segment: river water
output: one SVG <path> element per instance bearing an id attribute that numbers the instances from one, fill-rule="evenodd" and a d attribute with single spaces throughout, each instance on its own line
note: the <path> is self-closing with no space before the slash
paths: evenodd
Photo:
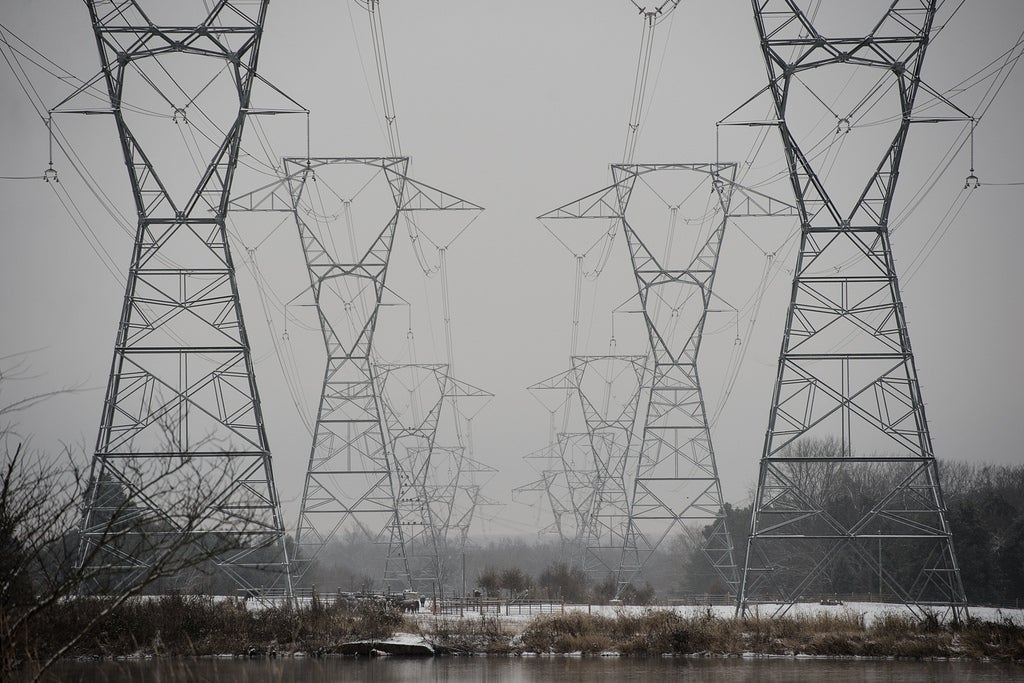
<path id="1" fill-rule="evenodd" d="M 567 683 L 670 680 L 775 683 L 845 683 L 854 681 L 916 683 L 943 681 L 962 683 L 1024 680 L 1024 665 L 979 662 L 860 660 L 714 658 L 490 657 L 385 658 L 348 658 L 249 660 L 237 659 L 155 660 L 108 662 L 61 662 L 48 674 L 47 681 L 105 683 L 203 681 L 222 683 L 317 683 L 331 681 L 366 681 L 396 683 L 445 682 L 528 683 L 547 681 Z"/>

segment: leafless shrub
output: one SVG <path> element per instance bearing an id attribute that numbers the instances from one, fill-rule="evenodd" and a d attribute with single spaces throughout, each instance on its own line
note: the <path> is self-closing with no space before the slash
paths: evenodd
<path id="1" fill-rule="evenodd" d="M 431 623 L 424 636 L 439 653 L 458 654 L 486 653 L 491 654 L 507 654 L 513 650 L 511 644 L 513 633 L 496 617 L 483 615 L 478 619 L 440 619 Z"/>
<path id="2" fill-rule="evenodd" d="M 95 482 L 80 465 L 71 447 L 54 457 L 30 449 L 10 421 L 0 425 L 0 659 L 0 679 L 7 680 L 20 668 L 22 676 L 35 681 L 59 658 L 71 652 L 83 638 L 95 643 L 96 629 L 135 597 L 153 587 L 163 590 L 189 576 L 201 576 L 226 553 L 249 553 L 248 544 L 261 533 L 259 521 L 234 514 L 229 524 L 214 531 L 203 526 L 217 495 L 234 474 L 230 471 L 208 472 L 190 458 L 139 458 L 135 464 L 126 456 L 126 467 L 147 468 L 138 478 L 144 483 L 129 495 L 109 495 L 99 522 L 92 525 L 90 543 L 81 544 L 82 506 L 87 494 L 105 486 L 105 494 L 117 493 L 118 481 Z M 17 400 L 0 406 L 0 419 L 9 420 L 18 413 L 68 389 Z M 173 521 L 146 513 L 139 501 L 162 498 L 173 501 Z M 103 598 L 83 604 L 75 597 L 99 586 Z M 0 368 L 0 391 L 13 374 L 9 368 Z M 70 627 L 53 631 L 47 627 L 64 618 Z M 116 561 L 131 555 L 133 562 Z"/>

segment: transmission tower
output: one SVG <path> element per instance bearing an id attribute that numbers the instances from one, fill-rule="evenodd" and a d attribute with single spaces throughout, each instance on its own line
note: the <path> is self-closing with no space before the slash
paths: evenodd
<path id="1" fill-rule="evenodd" d="M 472 475 L 493 475 L 497 470 L 468 456 L 466 447 L 440 445 L 435 441 L 430 453 L 430 465 L 426 487 L 426 498 L 434 509 L 432 516 L 436 527 L 442 561 L 449 562 L 461 554 L 465 547 L 470 527 L 474 518 L 476 504 L 492 504 L 480 497 L 480 485 L 468 479 Z M 447 564 L 442 564 L 442 579 L 447 578 Z M 453 529 L 459 532 L 453 543 L 451 535 Z M 480 397 L 490 395 L 485 392 Z"/>
<path id="2" fill-rule="evenodd" d="M 443 407 L 457 399 L 490 398 L 491 394 L 450 378 L 447 365 L 437 364 L 379 364 L 374 365 L 381 394 L 389 451 L 393 454 L 399 492 L 396 498 L 396 514 L 388 530 L 389 550 L 384 577 L 385 587 L 411 583 L 417 590 L 427 591 L 436 586 L 443 586 L 446 576 L 447 536 L 463 466 L 460 450 L 437 447 L 438 426 Z M 425 395 L 429 403 L 422 404 Z"/>
<path id="3" fill-rule="evenodd" d="M 427 544 L 436 558 L 436 528 L 428 521 L 432 511 L 424 487 L 441 401 L 459 394 L 478 395 L 431 365 L 430 376 L 441 379 L 441 396 L 419 420 L 402 419 L 384 398 L 382 379 L 400 373 L 399 366 L 378 366 L 374 356 L 374 336 L 387 289 L 385 284 L 396 231 L 403 212 L 480 211 L 478 206 L 408 178 L 406 157 L 358 158 L 301 158 L 285 158 L 287 204 L 279 197 L 280 182 L 238 201 L 250 210 L 290 208 L 297 224 L 328 357 L 295 540 L 296 564 L 301 576 L 331 539 L 348 534 L 370 537 L 389 546 L 384 581 L 409 586 L 413 576 L 409 557 L 424 555 L 413 548 Z M 347 188 L 329 190 L 342 198 L 343 211 L 329 215 L 316 212 L 319 184 L 329 184 L 332 172 L 349 171 Z M 360 213 L 360 202 L 377 204 Z M 415 441 L 407 451 L 405 441 Z"/>
<path id="4" fill-rule="evenodd" d="M 776 613 L 783 613 L 800 597 L 832 594 L 834 582 L 845 576 L 860 582 L 863 589 L 906 604 L 917 614 L 941 606 L 955 620 L 966 614 L 966 601 L 948 524 L 890 244 L 889 216 L 910 123 L 944 120 L 914 116 L 923 60 L 936 8 L 934 0 L 893 0 L 880 19 L 853 38 L 843 16 L 831 28 L 842 37 L 827 36 L 828 4 L 810 14 L 792 0 L 754 0 L 753 9 L 768 73 L 768 89 L 781 136 L 801 223 L 801 237 L 760 470 L 738 608 L 742 612 L 759 603 L 777 603 Z M 852 155 L 817 154 L 815 121 L 830 120 Z M 885 490 L 864 487 L 863 480 L 881 475 Z M 878 151 L 857 174 L 856 159 L 872 153 Z"/>
<path id="5" fill-rule="evenodd" d="M 456 393 L 449 396 L 447 403 L 453 410 L 447 421 L 450 425 L 466 424 L 462 445 L 444 445 L 436 440 L 432 454 L 432 484 L 427 487 L 431 497 L 445 514 L 438 524 L 448 567 L 465 552 L 472 524 L 480 507 L 498 505 L 495 501 L 483 495 L 482 487 L 497 474 L 497 469 L 481 462 L 474 457 L 472 438 L 472 419 L 494 397 L 491 393 L 473 388 L 474 393 L 460 396 Z M 464 412 L 464 406 L 478 404 L 479 408 L 471 414 Z M 451 536 L 452 531 L 458 531 L 454 543 Z M 452 575 L 447 569 L 443 579 Z"/>
<path id="6" fill-rule="evenodd" d="M 291 588 L 280 508 L 225 225 L 228 198 L 250 102 L 267 2 L 217 2 L 201 11 L 199 24 L 156 25 L 134 0 L 87 1 L 110 108 L 79 111 L 113 115 L 139 219 L 82 522 L 79 564 L 101 569 L 107 578 L 99 590 L 143 584 L 176 566 L 206 558 L 222 569 L 239 588 L 251 589 L 283 579 L 289 593 Z M 139 117 L 147 109 L 166 113 L 163 118 Z M 180 143 L 190 156 L 174 157 Z M 191 141 L 174 142 L 189 133 Z"/>
<path id="7" fill-rule="evenodd" d="M 571 567 L 584 567 L 589 514 L 592 508 L 596 489 L 596 472 L 590 434 L 559 432 L 555 438 L 555 442 L 523 457 L 540 478 L 512 490 L 514 498 L 536 493 L 551 514 L 552 522 L 539 530 L 538 535 L 543 536 L 550 534 L 558 535 L 561 553 L 561 561 Z"/>
<path id="8" fill-rule="evenodd" d="M 722 239 L 735 190 L 735 164 L 613 164 L 613 185 L 540 216 L 540 220 L 619 220 L 627 241 L 648 337 L 649 388 L 640 447 L 627 461 L 626 481 L 628 517 L 616 570 L 619 592 L 629 585 L 664 540 L 674 532 L 698 537 L 698 544 L 728 587 L 734 589 L 738 582 L 730 537 L 725 524 L 725 511 L 697 367 L 697 357 L 708 312 Z M 685 198 L 672 204 L 664 197 L 696 197 L 694 184 L 706 188 L 700 199 L 712 205 L 695 214 L 697 223 L 710 226 L 708 234 L 699 236 L 694 247 L 679 264 L 679 246 L 674 243 Z M 666 210 L 670 219 L 665 238 L 664 256 L 656 256 L 639 233 L 654 229 L 654 215 L 660 223 Z M 751 211 L 757 194 L 744 191 L 743 211 Z M 655 189 L 654 176 L 669 177 L 668 189 Z M 664 203 L 651 212 L 651 204 Z"/>
<path id="9" fill-rule="evenodd" d="M 584 421 L 591 462 L 585 471 L 592 473 L 586 479 L 587 490 L 580 491 L 578 464 L 571 459 L 572 450 L 565 447 L 571 442 L 563 431 L 559 436 L 559 452 L 565 480 L 572 492 L 573 515 L 577 522 L 574 544 L 579 550 L 580 565 L 587 572 L 605 574 L 617 572 L 619 557 L 627 534 L 632 473 L 627 463 L 637 414 L 644 383 L 646 355 L 604 355 L 600 356 L 573 356 L 570 370 L 531 386 L 531 393 L 546 389 L 561 393 L 568 389 L 579 402 Z"/>

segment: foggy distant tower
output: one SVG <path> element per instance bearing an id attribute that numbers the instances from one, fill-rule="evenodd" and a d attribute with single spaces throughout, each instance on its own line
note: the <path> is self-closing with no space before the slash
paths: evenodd
<path id="1" fill-rule="evenodd" d="M 441 586 L 451 579 L 454 563 L 460 560 L 478 504 L 489 504 L 490 501 L 482 500 L 479 493 L 480 485 L 473 482 L 468 475 L 493 474 L 496 470 L 467 456 L 465 447 L 439 445 L 435 440 L 433 447 L 421 446 L 407 449 L 407 455 L 411 463 L 428 458 L 423 474 L 423 488 L 424 513 L 428 512 L 436 539 L 437 557 L 425 558 L 424 564 L 431 568 L 436 561 L 436 579 Z M 420 573 L 418 581 L 421 588 L 432 588 L 425 573 Z M 451 398 L 446 396 L 445 403 L 451 403 Z"/>
<path id="2" fill-rule="evenodd" d="M 267 2 L 176 3 L 166 6 L 131 1 L 87 1 L 99 53 L 111 114 L 116 126 L 139 219 L 82 523 L 79 564 L 100 569 L 105 578 L 98 590 L 147 582 L 178 563 L 207 557 L 239 587 L 251 589 L 278 581 L 290 591 L 289 568 L 278 498 L 225 226 L 228 198 L 250 102 Z M 160 14 L 177 19 L 190 13 L 194 23 L 155 22 Z"/>
<path id="3" fill-rule="evenodd" d="M 406 157 L 356 158 L 285 158 L 287 180 L 327 354 L 327 362 L 295 539 L 296 565 L 303 574 L 330 540 L 353 533 L 389 546 L 384 575 L 386 586 L 408 588 L 414 578 L 409 558 L 423 554 L 414 548 L 428 544 L 427 556 L 436 557 L 435 529 L 429 522 L 430 509 L 424 487 L 441 397 L 427 415 L 411 421 L 399 419 L 392 406 L 384 404 L 382 370 L 387 376 L 398 369 L 375 364 L 374 336 L 383 300 L 396 229 L 403 212 L 454 210 L 480 211 L 480 207 L 408 178 Z M 345 211 L 337 216 L 318 215 L 313 209 L 318 184 L 330 186 L 331 175 L 349 171 L 361 174 L 350 188 L 359 198 L 343 192 Z M 359 202 L 377 204 L 371 212 L 359 213 Z M 402 441 L 415 441 L 407 452 Z"/>
<path id="4" fill-rule="evenodd" d="M 413 588 L 426 592 L 445 584 L 448 532 L 459 487 L 463 453 L 437 446 L 438 427 L 443 408 L 458 398 L 489 398 L 491 394 L 452 379 L 445 364 L 376 364 L 374 368 L 381 394 L 388 451 L 393 454 L 394 475 L 397 480 L 396 513 L 386 532 L 389 542 L 388 562 L 385 568 L 384 581 L 386 587 L 404 587 L 407 578 Z"/>
<path id="5" fill-rule="evenodd" d="M 491 393 L 456 381 L 449 377 L 451 381 L 447 387 L 445 403 L 452 413 L 450 423 L 464 417 L 467 425 L 466 436 L 462 445 L 443 445 L 436 440 L 432 449 L 427 488 L 428 501 L 439 512 L 433 515 L 438 532 L 443 573 L 440 578 L 450 581 L 466 547 L 471 526 L 479 509 L 485 505 L 498 504 L 483 495 L 481 490 L 484 483 L 496 474 L 496 469 L 481 462 L 473 456 L 471 432 L 472 416 L 463 411 L 466 406 L 478 406 L 477 412 L 494 397 Z"/>
<path id="6" fill-rule="evenodd" d="M 552 514 L 552 523 L 541 529 L 538 535 L 557 534 L 560 545 L 560 561 L 573 568 L 583 568 L 589 518 L 596 492 L 596 472 L 590 434 L 559 432 L 555 442 L 523 457 L 541 478 L 512 490 L 514 498 L 527 493 L 538 494 Z"/>
<path id="7" fill-rule="evenodd" d="M 734 185 L 735 164 L 613 164 L 614 185 L 542 215 L 540 219 L 620 219 L 630 253 L 649 342 L 648 379 L 650 389 L 639 448 L 633 447 L 625 474 L 628 497 L 628 525 L 623 538 L 617 572 L 618 593 L 636 578 L 649 558 L 672 533 L 693 536 L 713 567 L 730 590 L 739 583 L 732 545 L 726 525 L 725 510 L 697 368 L 697 360 Z M 654 215 L 660 225 L 666 208 L 672 219 L 664 256 L 657 256 L 646 244 L 640 232 L 652 228 L 652 214 L 642 211 L 637 194 L 663 201 L 662 194 L 647 191 L 658 175 L 678 191 L 680 183 L 687 188 L 683 196 L 698 196 L 691 185 L 705 186 L 700 198 L 703 211 L 705 196 L 713 195 L 712 226 L 707 236 L 682 263 L 672 247 L 679 205 L 660 206 Z"/>
<path id="8" fill-rule="evenodd" d="M 888 218 L 910 123 L 941 120 L 914 116 L 922 65 L 935 13 L 935 0 L 894 0 L 879 18 L 859 32 L 849 24 L 866 11 L 827 2 L 807 12 L 795 0 L 754 0 L 753 8 L 767 70 L 774 112 L 799 209 L 801 236 L 760 470 L 738 608 L 743 611 L 758 603 L 776 603 L 780 614 L 802 596 L 831 595 L 838 584 L 905 603 L 920 615 L 925 609 L 943 607 L 957 620 L 966 612 L 966 602 L 947 519 L 890 245 Z M 814 129 L 824 119 L 844 145 L 835 153 L 821 153 L 821 129 Z"/>
<path id="9" fill-rule="evenodd" d="M 564 481 L 568 488 L 566 500 L 572 503 L 573 517 L 576 521 L 573 559 L 586 571 L 604 576 L 617 573 L 620 555 L 627 535 L 631 477 L 629 456 L 637 413 L 644 385 L 646 355 L 605 355 L 601 356 L 573 356 L 570 370 L 531 386 L 531 393 L 544 389 L 562 392 L 569 390 L 579 402 L 584 421 L 591 463 L 581 472 L 574 461 L 571 434 L 558 434 L 557 451 L 560 455 Z"/>
<path id="10" fill-rule="evenodd" d="M 585 524 L 583 536 L 584 548 L 583 569 L 588 572 L 615 573 L 618 568 L 618 556 L 627 541 L 629 525 L 631 472 L 629 456 L 637 414 L 645 383 L 645 356 L 610 355 L 606 356 L 573 356 L 573 371 L 593 455 L 595 475 L 589 509 L 581 516 Z"/>
<path id="11" fill-rule="evenodd" d="M 724 233 L 735 172 L 734 164 L 710 164 L 706 165 L 612 166 L 621 205 L 623 230 L 629 248 L 648 333 L 652 363 L 649 400 L 633 488 L 627 538 L 623 550 L 619 576 L 620 591 L 640 571 L 649 557 L 671 533 L 687 530 L 693 534 L 695 523 L 708 528 L 700 547 L 731 589 L 738 583 L 731 539 L 726 526 L 725 509 L 697 367 L 698 357 Z M 639 177 L 652 172 L 681 172 L 705 173 L 722 211 L 712 231 L 688 264 L 681 268 L 657 258 L 640 237 L 640 225 L 631 220 L 628 204 Z M 664 301 L 679 302 L 679 307 L 663 315 Z"/>

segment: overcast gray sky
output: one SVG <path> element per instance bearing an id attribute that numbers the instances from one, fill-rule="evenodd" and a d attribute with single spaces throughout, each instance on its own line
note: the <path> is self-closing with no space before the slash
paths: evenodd
<path id="1" fill-rule="evenodd" d="M 489 482 L 486 495 L 506 505 L 482 511 L 477 533 L 528 533 L 547 521 L 539 507 L 513 502 L 509 491 L 533 478 L 521 456 L 547 444 L 548 415 L 524 387 L 567 368 L 574 259 L 534 217 L 610 182 L 608 165 L 621 160 L 642 20 L 628 0 L 530 0 L 495 2 L 384 0 L 384 20 L 403 150 L 412 157 L 414 176 L 486 207 L 487 211 L 451 248 L 449 260 L 458 377 L 497 395 L 472 426 L 476 456 L 501 472 Z M 1024 70 L 1012 73 L 976 131 L 975 166 L 982 183 L 951 222 L 969 165 L 966 148 L 937 176 L 930 175 L 965 127 L 957 122 L 912 128 L 896 203 L 900 214 L 924 186 L 931 189 L 899 224 L 893 240 L 919 373 L 938 457 L 1013 464 L 1022 459 L 1024 313 L 1021 309 L 1020 256 L 1024 251 L 1024 186 L 996 184 L 1022 182 Z M 0 180 L 3 217 L 0 247 L 0 357 L 28 351 L 26 379 L 1 385 L 0 404 L 61 387 L 81 387 L 18 416 L 19 430 L 45 451 L 73 443 L 85 463 L 94 440 L 124 289 L 90 247 L 89 230 L 122 274 L 127 268 L 132 239 L 105 211 L 59 150 L 53 158 L 62 186 L 82 214 L 74 225 L 53 187 L 40 180 Z M 643 162 L 698 162 L 715 160 L 715 123 L 764 86 L 765 73 L 749 3 L 687 0 L 658 27 L 651 95 L 635 160 Z M 271 3 L 260 61 L 260 73 L 310 110 L 313 155 L 386 155 L 366 14 L 355 2 Z M 744 503 L 753 484 L 762 447 L 794 255 L 784 248 L 793 224 L 747 222 L 727 233 L 718 290 L 737 309 L 747 351 L 739 378 L 712 429 L 726 500 Z M 274 303 L 261 307 L 253 269 L 240 267 L 239 281 L 281 496 L 293 527 L 310 441 L 285 386 L 272 335 L 282 342 L 284 314 Z M 944 93 L 1012 48 L 1024 29 L 1024 4 L 1016 0 L 968 1 L 928 49 L 923 79 Z M 84 4 L 44 0 L 6 0 L 0 8 L 0 23 L 76 76 L 87 79 L 99 68 L 94 40 Z M 47 133 L 6 64 L 0 66 L 0 177 L 39 176 L 47 164 Z M 117 136 L 110 118 L 63 115 L 57 122 L 82 162 L 125 217 L 133 214 Z M 274 299 L 285 302 L 300 294 L 306 279 L 292 225 L 266 238 L 266 226 L 233 217 L 237 260 L 250 248 Z M 603 353 L 608 347 L 609 311 L 634 293 L 624 241 L 617 241 L 605 276 L 585 286 L 580 352 Z M 316 405 L 322 372 L 322 343 L 309 312 L 296 311 L 284 347 L 296 355 L 306 402 Z M 702 376 L 710 412 L 717 412 L 737 324 L 728 313 L 709 322 Z M 416 314 L 419 361 L 444 361 L 439 300 Z M 280 117 L 262 122 L 277 155 L 305 154 L 304 121 Z M 429 291 L 405 241 L 397 244 L 390 283 L 398 291 Z M 25 64 L 40 97 L 52 106 L 73 88 Z M 621 353 L 644 353 L 637 315 L 616 318 Z M 721 160 L 748 160 L 749 132 L 729 130 L 722 133 Z M 778 251 L 755 323 L 746 302 L 757 289 L 768 253 Z M 774 131 L 754 164 L 766 173 L 782 160 Z M 987 82 L 951 97 L 963 110 L 973 112 L 989 87 Z M 253 186 L 257 179 L 240 173 L 235 194 Z M 857 3 L 855 13 L 867 13 L 879 3 Z M 251 126 L 244 146 L 259 149 Z M 957 3 L 946 2 L 939 23 Z"/>

